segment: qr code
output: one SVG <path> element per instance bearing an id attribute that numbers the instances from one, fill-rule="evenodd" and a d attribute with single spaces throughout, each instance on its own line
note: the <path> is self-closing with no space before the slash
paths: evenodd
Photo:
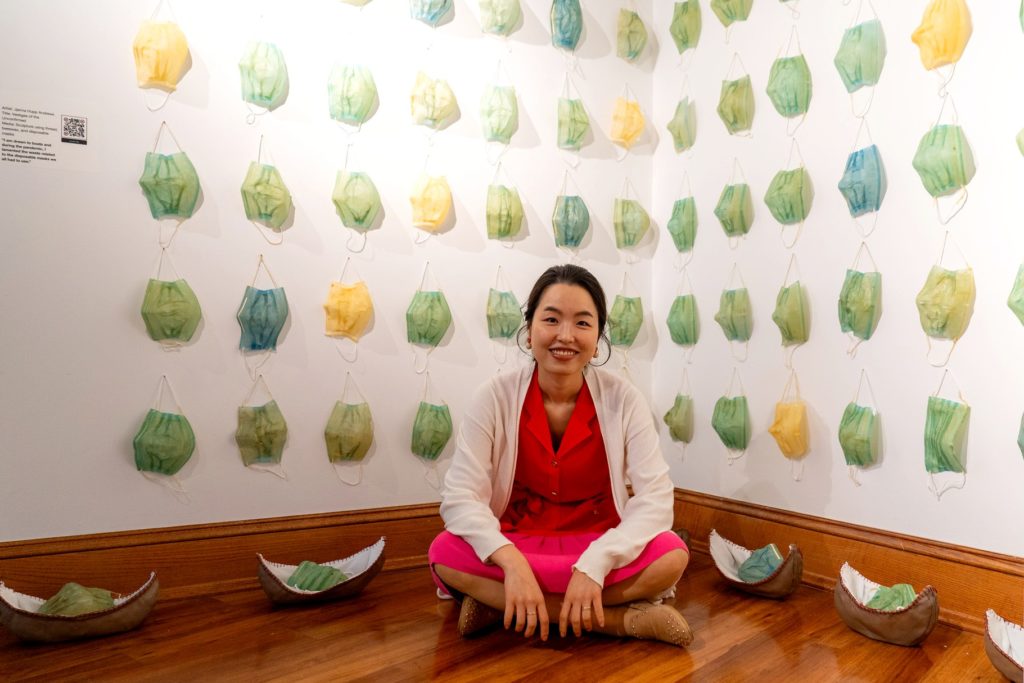
<path id="1" fill-rule="evenodd" d="M 87 144 L 87 118 L 78 116 L 62 115 L 61 141 L 65 143 L 81 144 L 83 145 Z"/>

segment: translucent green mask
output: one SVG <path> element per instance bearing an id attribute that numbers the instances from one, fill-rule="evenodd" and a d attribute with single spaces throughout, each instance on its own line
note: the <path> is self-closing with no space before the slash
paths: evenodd
<path id="1" fill-rule="evenodd" d="M 332 198 L 336 211 L 344 226 L 364 232 L 372 227 L 382 207 L 380 196 L 372 180 L 366 173 L 356 172 L 338 171 L 334 188 L 332 194 Z"/>
<path id="2" fill-rule="evenodd" d="M 893 585 L 892 587 L 880 586 L 865 606 L 872 609 L 889 612 L 901 610 L 912 604 L 917 597 L 912 585 L 903 583 Z"/>
<path id="3" fill-rule="evenodd" d="M 287 427 L 284 417 L 275 401 L 271 401 L 261 406 L 239 406 L 237 413 L 237 426 L 235 437 L 244 466 L 249 466 L 253 464 L 277 464 L 281 462 L 283 450 L 287 435 Z"/>
<path id="4" fill-rule="evenodd" d="M 578 248 L 589 228 L 589 212 L 582 198 L 578 196 L 560 195 L 556 199 L 552 218 L 552 222 L 556 246 L 561 247 Z"/>
<path id="5" fill-rule="evenodd" d="M 491 288 L 489 292 L 486 307 L 486 316 L 489 339 L 511 339 L 515 336 L 519 328 L 523 323 L 523 315 L 514 293 L 507 291 L 501 291 Z"/>
<path id="6" fill-rule="evenodd" d="M 711 0 L 710 6 L 715 15 L 718 17 L 723 26 L 727 27 L 737 21 L 743 21 L 747 19 L 751 10 L 753 0 Z"/>
<path id="7" fill-rule="evenodd" d="M 431 404 L 421 401 L 416 414 L 413 426 L 411 442 L 411 449 L 414 454 L 429 460 L 436 460 L 439 456 L 452 435 L 453 425 L 448 406 Z"/>
<path id="8" fill-rule="evenodd" d="M 417 291 L 406 313 L 407 333 L 407 339 L 409 343 L 424 345 L 433 347 L 438 345 L 450 326 L 452 319 L 450 310 L 444 295 L 441 291 Z"/>
<path id="9" fill-rule="evenodd" d="M 751 129 L 754 112 L 754 99 L 751 81 L 749 76 L 744 76 L 739 79 L 730 81 L 724 79 L 722 83 L 717 113 L 731 135 Z"/>
<path id="10" fill-rule="evenodd" d="M 191 339 L 202 317 L 201 310 L 197 297 L 185 280 L 166 281 L 150 279 L 147 285 L 141 310 L 141 314 L 148 334 L 154 341 L 174 340 L 184 343 Z"/>
<path id="11" fill-rule="evenodd" d="M 760 581 L 772 575 L 781 564 L 783 560 L 780 552 L 775 544 L 770 544 L 753 551 L 749 557 L 738 567 L 737 575 L 741 581 L 752 583 Z"/>
<path id="12" fill-rule="evenodd" d="M 1021 424 L 1020 424 L 1017 441 L 1019 449 L 1024 457 L 1024 416 L 1022 416 Z"/>
<path id="13" fill-rule="evenodd" d="M 444 17 L 452 8 L 453 4 L 453 0 L 409 0 L 410 13 L 413 18 L 423 22 L 431 26 L 437 26 Z"/>
<path id="14" fill-rule="evenodd" d="M 804 222 L 811 208 L 813 200 L 813 191 L 809 174 L 801 167 L 796 169 L 780 171 L 774 177 L 765 195 L 764 200 L 776 220 L 784 225 L 792 225 Z"/>
<path id="15" fill-rule="evenodd" d="M 913 166 L 918 173 L 925 188 L 933 197 L 948 195 L 966 186 L 972 179 L 976 170 L 971 150 L 960 125 L 936 125 L 921 139 L 913 160 Z"/>
<path id="16" fill-rule="evenodd" d="M 835 65 L 848 92 L 852 93 L 865 86 L 873 86 L 878 83 L 886 55 L 886 45 L 881 23 L 877 18 L 862 23 L 846 30 L 834 60 Z"/>
<path id="17" fill-rule="evenodd" d="M 439 79 L 432 79 L 421 72 L 418 73 L 411 100 L 412 115 L 415 123 L 437 130 L 444 126 L 456 113 L 458 109 L 457 101 L 451 88 L 446 81 Z"/>
<path id="18" fill-rule="evenodd" d="M 617 248 L 627 248 L 636 246 L 643 238 L 650 225 L 650 218 L 646 211 L 637 200 L 617 198 L 614 200 L 613 221 Z"/>
<path id="19" fill-rule="evenodd" d="M 190 460 L 195 448 L 195 435 L 187 418 L 183 415 L 150 409 L 133 440 L 135 463 L 138 470 L 170 475 L 177 473 Z"/>
<path id="20" fill-rule="evenodd" d="M 973 272 L 970 268 L 957 271 L 947 270 L 938 266 L 933 266 L 923 287 L 916 298 L 921 326 L 929 337 L 956 340 L 962 336 L 968 326 L 973 312 L 975 297 L 975 286 Z"/>
<path id="21" fill-rule="evenodd" d="M 508 36 L 513 32 L 522 15 L 521 8 L 519 0 L 480 0 L 481 27 L 484 32 L 504 36 Z"/>
<path id="22" fill-rule="evenodd" d="M 559 98 L 558 103 L 557 119 L 558 123 L 557 128 L 558 148 L 572 150 L 579 150 L 590 127 L 589 118 L 586 112 L 582 101 L 578 99 Z"/>
<path id="23" fill-rule="evenodd" d="M 488 188 L 486 204 L 486 220 L 488 239 L 506 239 L 515 237 L 520 232 L 524 215 L 523 207 L 517 189 L 501 185 L 490 185 Z"/>
<path id="24" fill-rule="evenodd" d="M 583 22 L 582 12 L 579 0 L 552 0 L 550 15 L 551 42 L 555 47 L 571 50 L 575 50 L 581 37 Z"/>
<path id="25" fill-rule="evenodd" d="M 176 216 L 183 219 L 192 217 L 198 199 L 200 186 L 198 176 L 188 156 L 183 152 L 166 155 L 150 152 L 146 154 L 143 173 L 138 182 L 147 200 L 153 218 L 157 219 L 167 216 Z"/>
<path id="26" fill-rule="evenodd" d="M 863 340 L 870 339 L 879 321 L 881 313 L 881 272 L 860 272 L 848 268 L 839 297 L 838 312 L 842 332 L 851 333 Z"/>
<path id="27" fill-rule="evenodd" d="M 878 147 L 874 144 L 855 151 L 849 155 L 844 173 L 838 184 L 838 188 L 845 198 L 851 216 L 855 217 L 871 212 L 878 211 L 887 189 L 887 180 Z"/>
<path id="28" fill-rule="evenodd" d="M 613 346 L 631 346 L 634 342 L 642 325 L 643 319 L 642 303 L 640 297 L 627 297 L 617 294 L 609 314 L 608 319 L 609 340 Z"/>
<path id="29" fill-rule="evenodd" d="M 728 185 L 724 187 L 714 212 L 720 222 L 727 237 L 739 237 L 748 233 L 752 224 L 753 216 L 753 207 L 748 185 L 745 183 Z"/>
<path id="30" fill-rule="evenodd" d="M 287 69 L 282 52 L 275 44 L 266 42 L 252 42 L 247 45 L 239 64 L 241 80 L 242 100 L 270 110 L 282 104 L 287 96 L 289 84 Z"/>
<path id="31" fill-rule="evenodd" d="M 58 592 L 40 605 L 36 613 L 44 615 L 57 615 L 65 617 L 73 617 L 112 609 L 116 606 L 111 592 L 101 588 L 84 587 L 72 581 L 63 585 Z"/>
<path id="32" fill-rule="evenodd" d="M 931 395 L 928 400 L 924 440 L 925 444 L 925 459 L 926 469 L 929 473 L 950 472 L 964 473 L 965 469 L 963 462 L 963 448 L 970 415 L 970 407 L 965 404 Z"/>
<path id="33" fill-rule="evenodd" d="M 291 196 L 278 170 L 273 166 L 251 162 L 241 190 L 246 215 L 247 219 L 264 225 L 274 230 L 279 230 L 288 218 L 292 207 Z"/>
<path id="34" fill-rule="evenodd" d="M 512 136 L 518 128 L 518 107 L 515 89 L 510 86 L 488 86 L 485 90 L 481 100 L 480 110 L 484 136 L 486 140 L 508 144 Z"/>
<path id="35" fill-rule="evenodd" d="M 683 346 L 692 346 L 697 344 L 699 333 L 696 297 L 692 294 L 676 296 L 669 310 L 667 322 L 671 337 L 674 342 Z"/>
<path id="36" fill-rule="evenodd" d="M 648 36 L 646 28 L 638 14 L 622 7 L 619 12 L 617 24 L 617 56 L 628 61 L 634 61 L 639 57 L 647 43 Z"/>
<path id="37" fill-rule="evenodd" d="M 745 450 L 749 444 L 750 430 L 747 400 L 745 396 L 728 397 L 722 396 L 715 403 L 712 418 L 712 426 L 724 445 L 730 450 L 739 451 Z"/>
<path id="38" fill-rule="evenodd" d="M 666 125 L 673 139 L 675 151 L 680 153 L 692 148 L 695 142 L 696 128 L 696 112 L 694 102 L 688 97 L 684 97 L 678 103 L 673 118 Z"/>
<path id="39" fill-rule="evenodd" d="M 308 561 L 302 561 L 288 578 L 285 584 L 297 589 L 309 591 L 324 591 L 346 580 L 347 576 L 344 572 L 328 565 L 323 565 Z"/>
<path id="40" fill-rule="evenodd" d="M 847 465 L 851 466 L 866 467 L 872 465 L 877 457 L 877 441 L 878 437 L 877 414 L 870 408 L 852 402 L 847 405 L 841 418 L 839 429 L 839 440 Z"/>
<path id="41" fill-rule="evenodd" d="M 689 49 L 696 47 L 700 36 L 702 25 L 700 6 L 698 0 L 686 0 L 682 2 L 674 2 L 673 16 L 670 25 L 670 33 L 680 54 Z"/>
<path id="42" fill-rule="evenodd" d="M 674 202 L 671 216 L 667 224 L 667 228 L 672 238 L 678 252 L 687 252 L 693 250 L 698 221 L 696 209 L 695 200 L 692 196 L 677 200 Z"/>
<path id="43" fill-rule="evenodd" d="M 325 428 L 325 438 L 329 462 L 362 460 L 372 445 L 374 428 L 369 405 L 364 402 L 353 404 L 336 401 Z"/>
<path id="44" fill-rule="evenodd" d="M 738 341 L 745 342 L 750 339 L 752 332 L 752 311 L 748 292 L 746 288 L 723 290 L 720 297 L 720 307 L 714 318 L 721 327 L 728 341 Z"/>
<path id="45" fill-rule="evenodd" d="M 1024 325 L 1024 265 L 1019 267 L 1007 304 L 1020 321 Z"/>
<path id="46" fill-rule="evenodd" d="M 670 435 L 673 441 L 687 443 L 692 440 L 693 432 L 693 403 L 691 397 L 678 394 L 671 409 L 663 417 L 664 423 L 668 426 Z"/>
<path id="47" fill-rule="evenodd" d="M 239 348 L 246 351 L 276 350 L 278 338 L 287 320 L 289 310 L 284 288 L 264 289 L 257 289 L 251 286 L 247 286 L 236 317 L 241 329 Z"/>
<path id="48" fill-rule="evenodd" d="M 772 319 L 780 330 L 783 346 L 789 346 L 806 343 L 809 337 L 809 323 L 804 292 L 799 282 L 794 282 L 791 286 L 781 288 L 777 296 L 776 305 L 772 315 Z"/>
<path id="49" fill-rule="evenodd" d="M 352 125 L 360 125 L 368 120 L 378 93 L 373 76 L 367 67 L 355 65 L 339 65 L 331 70 L 328 81 L 328 101 L 330 118 Z"/>
<path id="50" fill-rule="evenodd" d="M 803 54 L 792 57 L 787 57 L 776 59 L 771 68 L 767 88 L 767 93 L 773 105 L 780 115 L 790 118 L 796 117 L 807 113 L 812 94 L 812 84 L 810 71 Z"/>

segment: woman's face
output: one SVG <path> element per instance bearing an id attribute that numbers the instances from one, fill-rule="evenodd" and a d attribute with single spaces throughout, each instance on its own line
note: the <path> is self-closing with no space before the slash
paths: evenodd
<path id="1" fill-rule="evenodd" d="M 599 336 L 597 311 L 593 299 L 585 289 L 577 285 L 559 283 L 550 286 L 543 292 L 530 324 L 527 342 L 531 347 L 540 373 L 562 376 L 580 374 L 588 363 L 596 356 Z"/>

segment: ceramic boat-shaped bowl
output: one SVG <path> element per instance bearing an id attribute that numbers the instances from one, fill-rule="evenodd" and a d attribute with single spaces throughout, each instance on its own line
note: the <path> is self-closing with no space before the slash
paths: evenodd
<path id="1" fill-rule="evenodd" d="M 1024 627 L 1003 619 L 993 610 L 989 609 L 986 614 L 985 650 L 993 666 L 1008 679 L 1017 683 L 1024 683 Z"/>
<path id="2" fill-rule="evenodd" d="M 37 613 L 45 599 L 18 593 L 0 581 L 0 623 L 22 640 L 40 642 L 56 642 L 115 634 L 135 628 L 147 617 L 157 599 L 159 584 L 155 573 L 151 573 L 147 581 L 133 593 L 116 597 L 112 608 L 105 610 L 73 616 L 49 615 Z"/>
<path id="3" fill-rule="evenodd" d="M 360 593 L 380 571 L 384 563 L 385 538 L 381 537 L 377 542 L 346 558 L 324 563 L 345 573 L 349 578 L 330 588 L 320 591 L 312 591 L 300 589 L 287 585 L 287 581 L 298 565 L 279 564 L 266 560 L 262 555 L 258 555 L 258 577 L 261 585 L 270 600 L 276 605 L 282 605 L 335 600 L 351 597 Z"/>
<path id="4" fill-rule="evenodd" d="M 892 611 L 877 610 L 866 606 L 880 586 L 863 576 L 848 564 L 844 562 L 834 592 L 834 602 L 839 615 L 850 628 L 870 638 L 897 645 L 910 646 L 918 645 L 927 637 L 936 625 L 939 611 L 938 596 L 936 589 L 929 585 L 923 588 L 912 603 L 904 608 Z"/>
<path id="5" fill-rule="evenodd" d="M 709 538 L 709 550 L 715 565 L 722 576 L 732 585 L 738 589 L 759 596 L 777 599 L 782 598 L 794 592 L 801 582 L 803 563 L 802 553 L 796 545 L 790 544 L 788 554 L 780 566 L 769 576 L 757 582 L 744 582 L 739 577 L 739 566 L 753 554 L 751 550 L 725 539 L 713 529 Z"/>

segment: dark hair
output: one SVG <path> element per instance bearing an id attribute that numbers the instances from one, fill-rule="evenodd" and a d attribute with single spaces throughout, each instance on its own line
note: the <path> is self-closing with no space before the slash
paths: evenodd
<path id="1" fill-rule="evenodd" d="M 606 339 L 605 331 L 608 314 L 605 293 L 595 276 L 583 267 L 571 264 L 564 264 L 548 268 L 536 281 L 528 297 L 524 312 L 525 323 L 520 329 L 517 339 L 524 333 L 528 331 L 541 298 L 546 290 L 552 285 L 563 284 L 581 287 L 589 294 L 594 303 L 598 319 L 598 329 L 599 339 Z"/>

